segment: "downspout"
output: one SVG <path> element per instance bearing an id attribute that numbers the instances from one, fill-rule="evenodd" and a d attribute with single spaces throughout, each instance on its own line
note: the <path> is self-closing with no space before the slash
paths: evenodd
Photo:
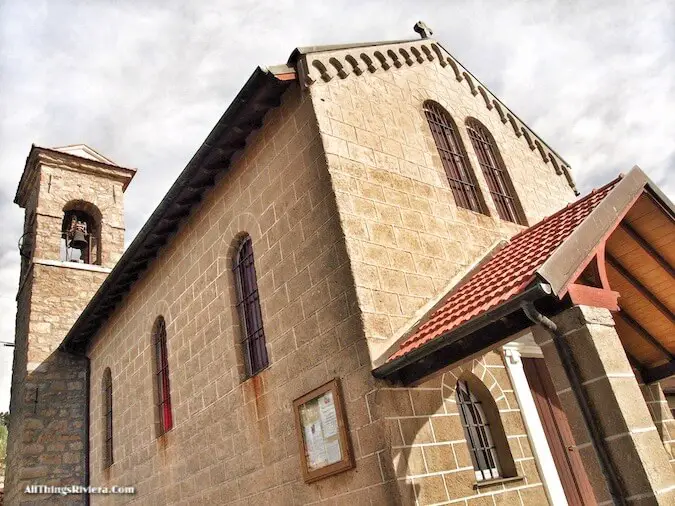
<path id="1" fill-rule="evenodd" d="M 585 424 L 589 432 L 593 446 L 597 454 L 602 472 L 607 483 L 612 500 L 615 505 L 626 505 L 625 496 L 619 479 L 609 457 L 609 453 L 602 435 L 599 429 L 593 422 L 593 412 L 587 395 L 583 388 L 577 364 L 573 357 L 568 344 L 554 322 L 538 311 L 532 302 L 524 301 L 521 306 L 526 317 L 535 324 L 541 325 L 551 336 L 570 384 L 572 391 L 581 410 Z"/>

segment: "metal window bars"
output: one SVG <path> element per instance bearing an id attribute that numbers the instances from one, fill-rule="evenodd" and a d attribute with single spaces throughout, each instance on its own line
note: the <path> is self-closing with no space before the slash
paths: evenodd
<path id="1" fill-rule="evenodd" d="M 113 409 L 112 386 L 112 379 L 110 369 L 106 369 L 104 376 L 104 411 L 105 433 L 104 460 L 104 467 L 107 468 L 111 466 L 114 462 L 113 453 Z"/>
<path id="2" fill-rule="evenodd" d="M 447 112 L 439 105 L 433 102 L 426 102 L 424 106 L 424 111 L 436 145 L 453 194 L 458 206 L 480 213 L 484 211 L 478 193 L 475 181 L 469 167 L 454 123 Z"/>
<path id="3" fill-rule="evenodd" d="M 269 363 L 262 320 L 262 316 L 251 240 L 250 236 L 246 236 L 241 242 L 233 269 L 235 275 L 237 291 L 237 304 L 242 330 L 242 344 L 245 356 L 247 376 L 253 376 L 267 367 Z"/>
<path id="4" fill-rule="evenodd" d="M 467 130 L 489 188 L 492 197 L 501 219 L 517 223 L 521 223 L 515 203 L 515 199 L 508 180 L 508 174 L 497 153 L 497 148 L 488 132 L 480 125 L 470 120 L 467 124 Z"/>
<path id="5" fill-rule="evenodd" d="M 168 364 L 166 324 L 163 317 L 159 317 L 154 335 L 155 367 L 155 379 L 157 387 L 157 406 L 159 418 L 159 436 L 171 430 L 173 425 Z"/>
<path id="6" fill-rule="evenodd" d="M 465 381 L 460 380 L 457 384 L 456 394 L 462 423 L 469 448 L 477 480 L 493 479 L 499 477 L 500 471 L 497 453 L 488 422 L 481 404 Z"/>

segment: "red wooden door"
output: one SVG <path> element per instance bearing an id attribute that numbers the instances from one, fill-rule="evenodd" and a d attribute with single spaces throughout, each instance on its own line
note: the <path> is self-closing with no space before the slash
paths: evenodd
<path id="1" fill-rule="evenodd" d="M 575 444 L 568 421 L 556 393 L 544 360 L 539 358 L 522 358 L 523 366 L 544 430 L 569 506 L 586 506 L 597 505 L 591 486 L 579 455 L 575 448 Z"/>

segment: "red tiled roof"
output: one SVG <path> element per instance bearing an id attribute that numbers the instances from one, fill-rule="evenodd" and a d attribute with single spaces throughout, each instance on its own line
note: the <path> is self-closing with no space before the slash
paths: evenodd
<path id="1" fill-rule="evenodd" d="M 605 197 L 622 178 L 618 178 L 514 236 L 509 243 L 499 250 L 462 285 L 451 294 L 444 303 L 401 344 L 398 350 L 389 357 L 388 362 L 395 360 L 466 323 L 476 317 L 507 301 L 525 290 L 534 280 L 537 270 Z"/>

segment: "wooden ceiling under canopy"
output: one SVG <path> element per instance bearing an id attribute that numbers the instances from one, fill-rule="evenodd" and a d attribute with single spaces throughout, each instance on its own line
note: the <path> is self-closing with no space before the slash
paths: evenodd
<path id="1" fill-rule="evenodd" d="M 616 328 L 627 354 L 646 382 L 660 380 L 675 374 L 675 266 L 675 218 L 672 211 L 651 195 L 649 191 L 644 191 L 608 238 L 605 245 L 605 266 L 610 288 L 619 293 L 618 303 L 620 310 L 614 313 Z"/>

